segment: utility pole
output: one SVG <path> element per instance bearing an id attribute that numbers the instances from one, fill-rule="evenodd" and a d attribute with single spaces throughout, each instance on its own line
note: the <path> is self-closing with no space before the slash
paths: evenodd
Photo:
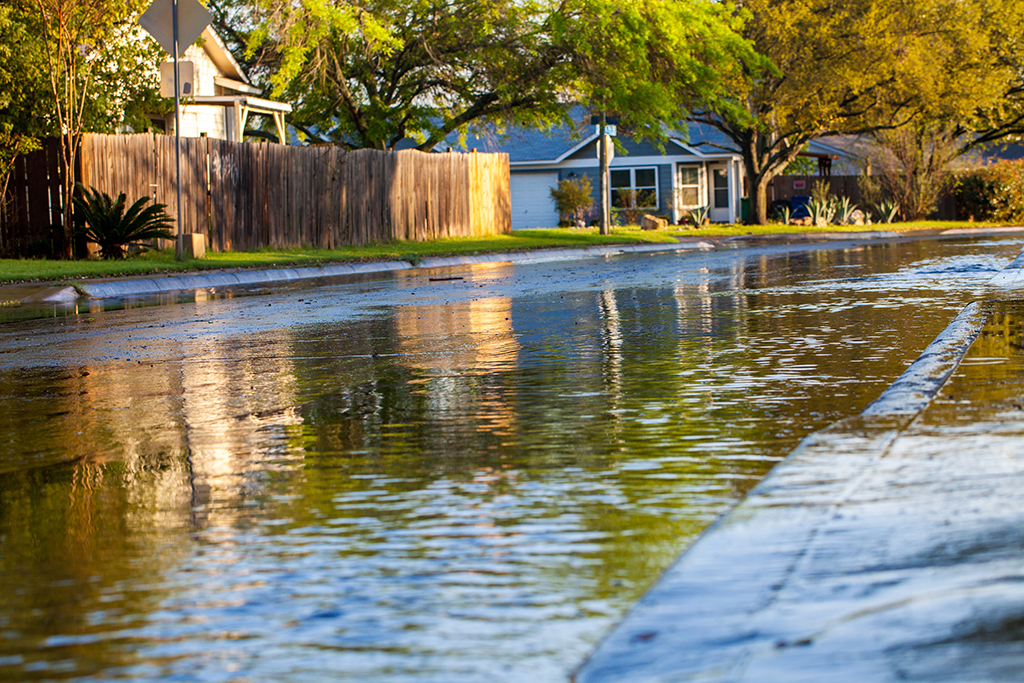
<path id="1" fill-rule="evenodd" d="M 599 132 L 599 157 L 600 161 L 599 182 L 599 189 L 601 201 L 600 235 L 610 235 L 610 202 L 609 173 L 610 159 L 609 148 L 610 138 L 607 134 L 606 127 L 606 113 L 602 110 L 600 117 Z"/>

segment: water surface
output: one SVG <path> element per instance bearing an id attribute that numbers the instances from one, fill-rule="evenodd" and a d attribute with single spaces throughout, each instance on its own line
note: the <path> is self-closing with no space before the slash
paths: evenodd
<path id="1" fill-rule="evenodd" d="M 44 319 L 7 322 L 0 330 L 0 660 L 0 680 L 309 681 L 561 681 L 683 548 L 806 435 L 840 418 L 857 413 L 879 394 L 1020 249 L 1012 239 L 894 242 L 615 257 L 589 261 L 397 275 L 314 288 L 197 297 L 170 306 L 132 300 Z"/>

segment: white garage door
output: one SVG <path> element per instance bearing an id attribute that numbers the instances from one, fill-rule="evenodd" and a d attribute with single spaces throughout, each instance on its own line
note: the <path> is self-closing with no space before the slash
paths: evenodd
<path id="1" fill-rule="evenodd" d="M 558 185 L 558 173 L 529 173 L 527 174 L 511 174 L 510 179 L 510 193 L 513 230 L 536 228 L 546 228 L 557 227 L 559 217 L 550 194 L 550 189 Z"/>

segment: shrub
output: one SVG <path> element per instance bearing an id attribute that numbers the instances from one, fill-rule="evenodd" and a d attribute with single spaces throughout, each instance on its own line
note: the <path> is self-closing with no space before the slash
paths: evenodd
<path id="1" fill-rule="evenodd" d="M 959 213 L 973 220 L 982 220 L 1012 223 L 1024 222 L 1024 160 L 1015 160 L 962 171 L 957 174 L 954 188 Z"/>
<path id="2" fill-rule="evenodd" d="M 99 245 L 101 249 L 101 257 L 105 259 L 120 259 L 125 257 L 128 247 L 134 244 L 145 250 L 144 240 L 163 239 L 174 239 L 174 222 L 165 212 L 165 204 L 156 204 L 146 207 L 150 197 L 142 197 L 125 210 L 126 196 L 123 192 L 113 201 L 107 194 L 94 189 L 88 189 L 79 184 L 73 201 L 75 212 L 75 234 Z"/>
<path id="3" fill-rule="evenodd" d="M 566 179 L 559 182 L 557 187 L 550 190 L 551 196 L 560 215 L 568 215 L 578 228 L 585 227 L 587 215 L 594 202 L 591 182 L 588 176 L 585 174 L 579 177 Z"/>

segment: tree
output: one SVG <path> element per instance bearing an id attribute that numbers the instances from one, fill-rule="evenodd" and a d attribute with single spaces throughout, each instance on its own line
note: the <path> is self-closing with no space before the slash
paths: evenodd
<path id="1" fill-rule="evenodd" d="M 15 94 L 0 103 L 0 122 L 10 124 L 12 134 L 37 136 L 56 135 L 62 137 L 61 160 L 63 169 L 61 206 L 64 231 L 64 256 L 71 256 L 72 198 L 75 182 L 75 165 L 81 133 L 88 131 L 104 132 L 130 126 L 143 127 L 149 124 L 143 113 L 160 109 L 156 95 L 157 47 L 138 34 L 136 21 L 144 6 L 144 0 L 113 1 L 109 0 L 15 0 L 0 17 L 0 43 L 19 54 L 17 62 L 8 66 L 8 75 L 0 75 L 16 83 Z M 24 41 L 13 45 L 12 40 Z"/>
<path id="2" fill-rule="evenodd" d="M 950 163 L 961 153 L 957 139 L 958 135 L 953 125 L 920 120 L 894 130 L 879 131 L 875 136 L 877 147 L 875 158 L 880 174 L 880 185 L 899 206 L 903 220 L 919 220 L 925 218 L 937 209 L 939 200 L 948 184 Z"/>
<path id="3" fill-rule="evenodd" d="M 571 104 L 578 102 L 619 113 L 636 132 L 657 135 L 684 115 L 687 103 L 699 100 L 727 106 L 721 80 L 737 60 L 754 63 L 757 57 L 739 35 L 731 7 L 711 1 L 543 0 L 370 0 L 360 5 L 299 0 L 218 0 L 211 3 L 218 24 L 232 40 L 232 47 L 262 83 L 293 103 L 292 125 L 311 141 L 388 150 L 411 138 L 420 150 L 429 150 L 451 134 L 483 121 L 544 128 L 567 119 Z"/>
<path id="4" fill-rule="evenodd" d="M 1011 66 L 1001 63 L 992 48 L 996 15 L 1005 9 L 1007 18 L 1021 14 L 1012 0 L 925 0 L 913 3 L 891 0 L 744 0 L 742 7 L 749 15 L 743 35 L 778 68 L 773 72 L 750 73 L 742 69 L 729 86 L 735 94 L 733 110 L 705 109 L 693 118 L 716 128 L 731 141 L 727 147 L 741 154 L 751 194 L 750 222 L 763 223 L 767 221 L 766 190 L 769 182 L 789 165 L 809 139 L 840 134 L 861 134 L 898 127 L 920 118 L 962 116 L 998 101 L 1005 93 L 1004 83 L 1014 82 Z"/>

